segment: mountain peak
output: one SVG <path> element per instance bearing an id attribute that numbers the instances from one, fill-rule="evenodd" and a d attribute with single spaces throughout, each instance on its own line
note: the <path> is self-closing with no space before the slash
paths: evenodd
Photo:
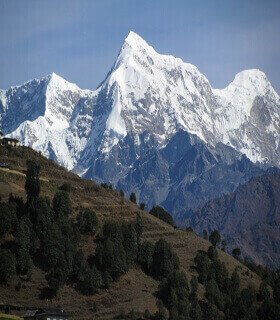
<path id="1" fill-rule="evenodd" d="M 240 83 L 245 84 L 249 82 L 255 81 L 262 82 L 268 82 L 267 78 L 265 74 L 265 73 L 258 69 L 247 69 L 249 70 L 244 70 L 236 74 L 234 80 L 235 83 Z"/>
<path id="2" fill-rule="evenodd" d="M 58 90 L 79 90 L 79 88 L 76 84 L 72 83 L 69 82 L 57 74 L 53 72 L 52 73 L 48 75 L 43 79 L 46 79 L 48 88 L 49 87 L 52 87 Z"/>
<path id="3" fill-rule="evenodd" d="M 247 96 L 249 93 L 253 98 L 258 95 L 265 95 L 268 91 L 272 93 L 276 97 L 278 96 L 268 79 L 265 73 L 258 69 L 247 69 L 249 70 L 244 70 L 236 74 L 233 81 L 223 90 L 227 91 L 231 91 L 234 99 L 237 92 L 247 92 Z"/>
<path id="4" fill-rule="evenodd" d="M 128 44 L 131 47 L 136 49 L 140 47 L 146 46 L 150 46 L 148 44 L 143 38 L 133 31 L 130 31 L 125 39 L 124 43 Z"/>

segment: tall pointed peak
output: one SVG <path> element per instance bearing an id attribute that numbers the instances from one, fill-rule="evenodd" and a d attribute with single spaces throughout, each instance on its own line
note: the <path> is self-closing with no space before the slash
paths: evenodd
<path id="1" fill-rule="evenodd" d="M 152 50 L 154 52 L 156 51 L 139 35 L 133 31 L 130 31 L 125 39 L 122 47 L 121 52 L 126 49 L 129 48 L 133 50 L 134 51 L 140 50 L 141 51 L 145 50 L 148 51 Z"/>
<path id="2" fill-rule="evenodd" d="M 125 39 L 125 43 L 126 43 L 133 47 L 144 46 L 149 46 L 147 42 L 139 35 L 133 31 L 130 31 Z"/>
<path id="3" fill-rule="evenodd" d="M 44 77 L 44 78 L 50 82 L 51 81 L 66 81 L 66 80 L 54 72 L 51 73 Z"/>

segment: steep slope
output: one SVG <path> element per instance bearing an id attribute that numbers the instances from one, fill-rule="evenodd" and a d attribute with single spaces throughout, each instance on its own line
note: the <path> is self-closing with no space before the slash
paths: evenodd
<path id="1" fill-rule="evenodd" d="M 253 178 L 242 186 L 238 187 L 235 192 L 213 200 L 207 203 L 190 218 L 189 223 L 196 231 L 201 233 L 204 229 L 209 230 L 218 229 L 226 238 L 230 249 L 240 246 L 243 256 L 253 260 L 257 264 L 265 265 L 270 268 L 280 268 L 280 257 L 279 253 L 280 241 L 280 175 L 279 171 Z"/>
<path id="2" fill-rule="evenodd" d="M 182 220 L 194 210 L 202 205 L 208 200 L 212 199 L 222 194 L 234 191 L 238 185 L 245 182 L 253 176 L 261 175 L 264 171 L 254 164 L 247 158 L 228 146 L 221 144 L 215 148 L 208 146 L 197 137 L 181 130 L 179 130 L 164 147 L 159 150 L 151 145 L 151 139 L 147 144 L 143 143 L 145 139 L 141 134 L 140 139 L 142 147 L 139 158 L 135 157 L 128 157 L 137 159 L 132 163 L 122 179 L 112 174 L 117 171 L 118 163 L 123 163 L 127 157 L 135 151 L 131 148 L 128 140 L 126 145 L 119 148 L 115 147 L 112 150 L 115 157 L 110 156 L 101 160 L 100 167 L 106 173 L 110 173 L 105 178 L 110 181 L 110 176 L 114 176 L 116 180 L 111 180 L 113 183 L 117 183 L 118 188 L 122 189 L 128 194 L 133 191 L 137 194 L 137 197 L 146 203 L 150 207 L 156 204 L 161 203 L 173 216 L 178 225 L 182 225 Z M 130 150 L 130 152 L 123 152 L 123 150 Z M 114 161 L 117 156 L 117 162 Z"/>
<path id="3" fill-rule="evenodd" d="M 79 158 L 79 154 L 85 145 L 89 129 L 88 127 L 91 110 L 87 106 L 86 99 L 90 100 L 92 97 L 92 93 L 88 91 L 79 89 L 76 85 L 70 83 L 53 73 L 40 80 L 33 80 L 24 84 L 23 86 L 13 87 L 9 90 L 2 92 L 2 99 L 3 111 L 1 117 L 1 126 L 4 132 L 19 139 L 25 145 L 27 145 L 41 152 L 50 158 L 61 164 L 69 169 L 73 169 Z"/>
<path id="4" fill-rule="evenodd" d="M 215 118 L 214 122 L 222 142 L 230 145 L 244 154 L 254 162 L 258 161 L 263 162 L 267 162 L 279 166 L 279 143 L 280 121 L 280 107 L 279 96 L 272 87 L 264 73 L 258 70 L 246 70 L 237 74 L 232 82 L 225 89 L 219 90 L 213 90 L 216 95 L 220 106 L 215 111 Z"/>
<path id="5" fill-rule="evenodd" d="M 2 199 L 6 200 L 11 192 L 24 197 L 25 165 L 26 159 L 33 159 L 40 163 L 42 172 L 41 177 L 42 194 L 51 198 L 60 186 L 66 182 L 70 182 L 72 186 L 71 197 L 74 209 L 73 219 L 82 206 L 91 208 L 96 211 L 100 220 L 113 219 L 129 221 L 134 220 L 137 212 L 141 214 L 144 224 L 143 240 L 157 241 L 161 237 L 169 241 L 179 257 L 182 267 L 189 279 L 195 272 L 193 268 L 193 260 L 197 250 L 207 250 L 209 243 L 192 232 L 177 230 L 153 216 L 140 210 L 137 206 L 132 203 L 122 199 L 117 191 L 102 188 L 92 181 L 87 181 L 55 164 L 38 153 L 28 148 L 6 149 L 0 146 L 1 159 L 10 165 L 10 170 L 0 169 L 0 192 Z M 102 290 L 94 296 L 83 296 L 77 292 L 73 286 L 69 285 L 63 287 L 56 298 L 47 302 L 40 299 L 40 293 L 46 284 L 44 271 L 34 267 L 31 281 L 24 281 L 21 290 L 17 291 L 13 285 L 0 287 L 0 302 L 26 306 L 43 306 L 47 303 L 50 308 L 59 305 L 72 315 L 74 319 L 92 319 L 93 315 L 97 319 L 113 319 L 123 310 L 128 311 L 132 310 L 144 312 L 147 308 L 152 312 L 156 312 L 156 293 L 158 286 L 158 282 L 149 277 L 138 268 L 133 268 L 108 290 Z M 251 284 L 257 288 L 260 282 L 259 278 L 236 260 L 219 250 L 219 257 L 226 265 L 230 272 L 237 268 L 241 278 L 242 287 Z M 86 255 L 92 254 L 94 247 L 93 237 L 84 237 L 82 248 Z M 203 287 L 198 290 L 203 296 Z M 96 308 L 95 314 L 92 307 Z"/>
<path id="6" fill-rule="evenodd" d="M 158 53 L 134 32 L 130 32 L 124 42 L 115 63 L 105 79 L 96 91 L 82 90 L 54 74 L 39 80 L 33 80 L 21 86 L 0 92 L 0 125 L 5 133 L 21 140 L 24 145 L 31 146 L 67 168 L 87 178 L 110 182 L 120 186 L 125 185 L 127 193 L 136 190 L 141 200 L 153 204 L 163 203 L 174 214 L 182 214 L 183 208 L 192 209 L 197 207 L 196 198 L 200 197 L 203 192 L 211 197 L 220 195 L 223 189 L 227 193 L 256 174 L 254 169 L 240 175 L 229 176 L 228 170 L 233 161 L 221 156 L 218 161 L 220 167 L 205 166 L 203 172 L 209 176 L 201 179 L 199 170 L 193 170 L 193 182 L 198 179 L 212 185 L 213 194 L 209 194 L 208 190 L 199 193 L 200 186 L 189 187 L 190 178 L 183 179 L 183 175 L 189 176 L 189 166 L 194 164 L 187 155 L 176 165 L 163 157 L 172 138 L 181 130 L 197 136 L 207 149 L 219 154 L 219 146 L 226 150 L 226 145 L 236 150 L 236 161 L 240 160 L 240 154 L 245 154 L 250 161 L 279 166 L 280 152 L 279 142 L 280 120 L 280 100 L 265 75 L 260 70 L 247 70 L 237 74 L 233 82 L 223 90 L 213 89 L 204 75 L 194 66 L 170 55 L 162 55 Z M 224 170 L 224 183 L 217 189 L 217 176 Z M 136 183 L 137 174 L 147 181 Z M 154 198 L 147 200 L 147 194 L 152 194 Z M 172 200 L 175 194 L 177 199 L 174 205 Z M 180 176 L 173 172 L 180 170 Z M 184 161 L 191 161 L 186 166 Z M 183 143 L 189 144 L 187 139 Z M 254 166 L 251 164 L 243 168 Z"/>

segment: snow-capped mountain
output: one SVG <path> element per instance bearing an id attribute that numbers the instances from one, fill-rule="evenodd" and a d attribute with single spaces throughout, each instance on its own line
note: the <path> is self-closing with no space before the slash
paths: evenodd
<path id="1" fill-rule="evenodd" d="M 139 163 L 148 150 L 160 151 L 167 146 L 171 138 L 181 130 L 197 136 L 200 141 L 212 149 L 222 143 L 236 150 L 238 159 L 243 153 L 253 162 L 262 162 L 272 165 L 280 166 L 280 99 L 263 72 L 256 70 L 241 71 L 225 89 L 213 89 L 204 75 L 194 66 L 170 55 L 162 55 L 158 53 L 134 32 L 130 32 L 124 42 L 115 63 L 105 79 L 95 91 L 84 90 L 54 74 L 48 76 L 40 80 L 34 80 L 8 90 L 0 90 L 0 126 L 5 133 L 18 139 L 25 145 L 30 146 L 68 168 L 88 177 L 112 182 L 117 185 L 127 183 L 129 187 L 131 172 L 139 168 Z M 155 201 L 165 202 L 171 189 L 169 183 L 172 179 L 168 176 L 162 192 Z M 157 188 L 157 184 L 150 181 L 149 188 Z"/>

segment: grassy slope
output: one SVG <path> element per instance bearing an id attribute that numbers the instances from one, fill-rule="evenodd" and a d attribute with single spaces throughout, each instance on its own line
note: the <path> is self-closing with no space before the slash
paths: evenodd
<path id="1" fill-rule="evenodd" d="M 172 244 L 180 259 L 182 269 L 186 272 L 189 279 L 195 272 L 192 267 L 195 254 L 199 249 L 207 250 L 209 243 L 192 232 L 188 231 L 177 230 L 158 219 L 141 210 L 135 205 L 128 201 L 123 201 L 115 190 L 103 189 L 93 182 L 80 179 L 77 175 L 67 171 L 29 148 L 23 148 L 8 150 L 0 146 L 0 162 L 7 162 L 12 170 L 0 170 L 0 194 L 4 200 L 8 198 L 10 192 L 20 195 L 25 196 L 24 189 L 25 176 L 24 175 L 26 159 L 36 159 L 41 165 L 41 193 L 52 198 L 58 187 L 65 182 L 70 182 L 73 188 L 71 194 L 74 210 L 73 215 L 77 214 L 81 206 L 89 207 L 96 211 L 101 221 L 107 219 L 130 220 L 135 219 L 136 213 L 140 213 L 144 222 L 144 229 L 143 238 L 154 242 L 163 237 Z M 91 308 L 95 302 L 98 311 L 94 314 L 96 319 L 111 319 L 123 310 L 127 312 L 132 309 L 144 312 L 147 308 L 153 313 L 156 309 L 156 301 L 155 294 L 157 290 L 158 283 L 143 273 L 139 268 L 135 267 L 125 275 L 108 290 L 100 290 L 99 294 L 89 297 L 83 296 L 77 292 L 70 286 L 65 286 L 53 301 L 42 301 L 39 297 L 40 291 L 46 284 L 45 276 L 41 270 L 34 268 L 31 282 L 24 282 L 24 287 L 18 293 L 14 288 L 14 284 L 7 287 L 0 287 L 0 303 L 14 303 L 26 306 L 61 306 L 76 318 L 92 318 L 93 314 Z M 220 259 L 225 262 L 230 272 L 239 267 L 242 286 L 250 283 L 255 286 L 259 285 L 259 278 L 236 260 L 220 250 Z M 84 237 L 82 247 L 86 254 L 94 253 L 94 246 L 93 239 L 89 237 Z M 202 297 L 203 288 L 201 285 L 199 292 Z"/>

